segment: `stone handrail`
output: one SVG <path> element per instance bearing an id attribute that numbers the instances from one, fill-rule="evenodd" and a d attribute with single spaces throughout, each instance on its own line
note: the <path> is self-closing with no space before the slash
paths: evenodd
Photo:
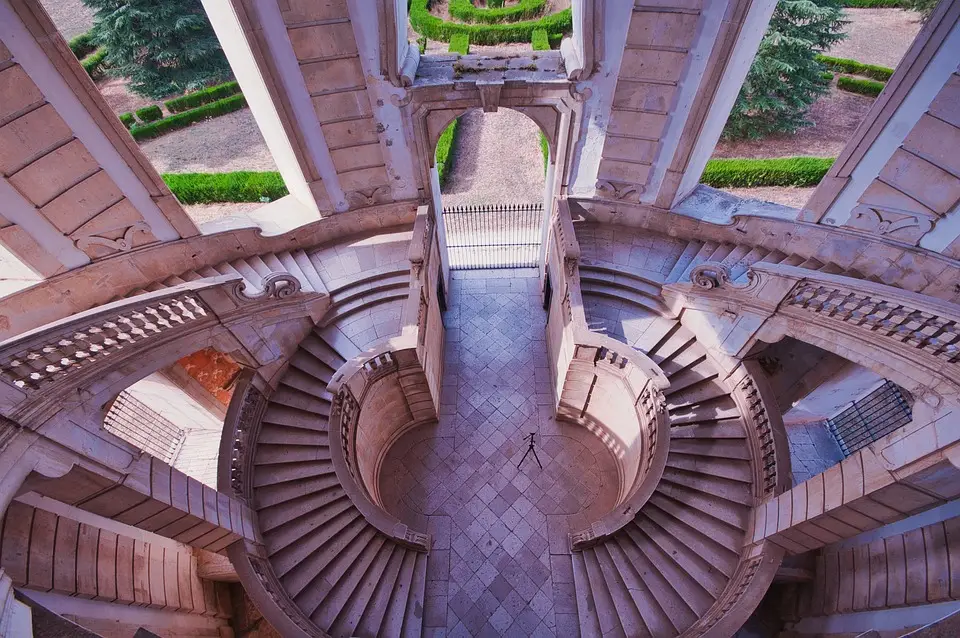
<path id="1" fill-rule="evenodd" d="M 340 367 L 327 387 L 334 396 L 329 422 L 329 442 L 333 464 L 341 485 L 353 504 L 368 522 L 393 541 L 416 550 L 426 552 L 430 547 L 430 537 L 427 533 L 413 530 L 372 501 L 365 487 L 356 462 L 355 439 L 357 426 L 366 389 L 376 381 L 390 372 L 399 369 L 395 351 L 390 349 L 390 344 L 406 339 L 400 337 L 352 359 Z"/>
<path id="2" fill-rule="evenodd" d="M 666 409 L 666 403 L 662 390 L 654 381 L 649 380 L 640 393 L 636 403 L 637 413 L 641 423 L 641 432 L 644 437 L 642 458 L 632 487 L 616 507 L 585 529 L 570 534 L 571 549 L 580 550 L 594 545 L 611 536 L 633 520 L 658 486 L 665 467 L 669 450 L 670 434 L 669 418 Z"/>
<path id="3" fill-rule="evenodd" d="M 733 388 L 732 395 L 744 420 L 754 476 L 753 485 L 753 494 L 758 503 L 776 495 L 791 487 L 792 480 L 789 448 L 780 412 L 775 398 L 758 363 L 753 360 L 744 360 L 729 380 Z M 768 404 L 773 409 L 767 410 Z"/>
<path id="4" fill-rule="evenodd" d="M 589 330 L 586 326 L 577 326 L 574 333 L 575 340 L 577 345 L 600 348 L 606 351 L 611 361 L 619 359 L 644 375 L 645 379 L 649 379 L 659 388 L 664 389 L 669 386 L 669 381 L 658 365 L 651 360 L 648 356 L 624 343 L 606 335 Z"/>
<path id="5" fill-rule="evenodd" d="M 218 490 L 232 493 L 252 506 L 253 501 L 252 480 L 253 448 L 257 439 L 262 418 L 267 408 L 268 396 L 254 385 L 253 381 L 256 371 L 251 369 L 244 369 L 235 383 L 235 390 L 225 417 L 218 458 Z"/>
<path id="6" fill-rule="evenodd" d="M 757 603 L 767 592 L 782 561 L 783 551 L 768 541 L 750 545 L 744 548 L 737 569 L 718 599 L 711 606 L 696 622 L 682 634 L 682 638 L 699 638 L 704 635 L 719 636 L 732 636 L 740 629 L 757 607 Z"/>

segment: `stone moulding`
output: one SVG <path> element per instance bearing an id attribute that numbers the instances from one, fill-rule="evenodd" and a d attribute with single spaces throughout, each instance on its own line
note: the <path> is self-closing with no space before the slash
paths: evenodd
<path id="1" fill-rule="evenodd" d="M 235 297 L 242 302 L 270 299 L 282 299 L 290 297 L 301 291 L 301 283 L 295 275 L 277 272 L 266 275 L 263 279 L 263 286 L 262 290 L 252 293 L 247 292 L 245 283 L 241 281 L 236 284 L 233 290 Z"/>
<path id="2" fill-rule="evenodd" d="M 224 423 L 218 458 L 218 490 L 232 493 L 252 506 L 252 452 L 259 432 L 260 424 L 268 403 L 268 395 L 254 385 L 255 370 L 245 368 L 238 377 Z"/>

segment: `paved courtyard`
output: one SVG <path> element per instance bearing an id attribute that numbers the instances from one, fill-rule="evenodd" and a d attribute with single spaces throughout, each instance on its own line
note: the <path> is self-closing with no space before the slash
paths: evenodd
<path id="1" fill-rule="evenodd" d="M 454 271 L 445 319 L 448 339 L 439 424 L 417 428 L 401 438 L 389 451 L 380 470 L 380 492 L 385 507 L 413 528 L 429 530 L 435 543 L 429 563 L 425 617 L 428 636 L 577 636 L 573 582 L 565 534 L 583 527 L 611 509 L 619 486 L 614 461 L 604 444 L 582 427 L 557 423 L 552 417 L 550 384 L 537 270 Z M 524 437 L 534 432 L 541 470 L 531 455 L 516 469 L 528 447 Z"/>

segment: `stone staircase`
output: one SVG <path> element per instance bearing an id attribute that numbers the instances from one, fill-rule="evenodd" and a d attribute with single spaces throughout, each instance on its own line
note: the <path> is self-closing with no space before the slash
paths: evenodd
<path id="1" fill-rule="evenodd" d="M 337 369 L 357 350 L 330 326 L 317 328 L 305 338 L 268 402 L 253 455 L 253 495 L 268 560 L 283 589 L 306 617 L 331 636 L 419 636 L 422 632 L 422 613 L 426 583 L 427 554 L 397 543 L 372 526 L 352 502 L 334 470 L 329 443 L 328 421 L 333 397 L 325 389 Z"/>
<path id="2" fill-rule="evenodd" d="M 745 426 L 733 397 L 695 335 L 667 315 L 660 293 L 661 282 L 619 265 L 592 260 L 580 265 L 580 282 L 588 326 L 626 343 L 648 355 L 666 374 L 671 384 L 665 393 L 671 426 L 671 444 L 663 476 L 653 495 L 630 524 L 599 544 L 573 553 L 573 573 L 582 636 L 676 636 L 692 628 L 724 594 L 740 563 L 748 515 L 754 502 L 750 451 Z M 726 264 L 733 279 L 745 278 L 748 266 L 762 260 L 823 270 L 824 264 L 787 260 L 785 255 L 737 246 L 693 241 L 675 253 L 674 260 L 660 263 L 665 282 L 688 281 L 691 269 L 708 261 Z"/>

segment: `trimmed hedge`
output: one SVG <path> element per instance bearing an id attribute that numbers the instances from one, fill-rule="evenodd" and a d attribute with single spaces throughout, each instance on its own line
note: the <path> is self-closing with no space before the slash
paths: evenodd
<path id="1" fill-rule="evenodd" d="M 705 184 L 718 188 L 741 187 L 781 186 L 809 187 L 818 184 L 834 162 L 835 158 L 801 157 L 767 159 L 713 159 L 708 162 L 700 181 Z"/>
<path id="2" fill-rule="evenodd" d="M 546 137 L 542 131 L 538 131 L 538 136 L 540 148 L 542 154 L 543 160 L 544 172 L 545 176 L 549 165 L 549 146 L 548 141 Z"/>
<path id="3" fill-rule="evenodd" d="M 891 8 L 912 9 L 913 7 L 910 3 L 903 0 L 843 0 L 841 4 L 847 8 Z"/>
<path id="4" fill-rule="evenodd" d="M 162 177 L 170 189 L 183 204 L 199 204 L 229 202 L 260 202 L 266 200 L 274 201 L 289 194 L 279 172 L 257 172 L 239 171 L 227 173 L 164 173 Z"/>
<path id="5" fill-rule="evenodd" d="M 164 104 L 171 113 L 179 113 L 241 93 L 239 85 L 236 81 L 231 81 L 211 87 L 173 99 L 164 102 Z"/>
<path id="6" fill-rule="evenodd" d="M 465 55 L 469 54 L 470 44 L 470 39 L 468 34 L 456 34 L 451 37 L 449 45 L 449 51 L 452 53 L 457 53 L 461 55 Z"/>
<path id="7" fill-rule="evenodd" d="M 820 74 L 820 75 L 822 79 L 828 81 L 826 82 L 831 82 L 834 78 L 835 77 L 834 73 L 833 73 L 829 71 L 825 71 Z"/>
<path id="8" fill-rule="evenodd" d="M 139 120 L 146 123 L 152 122 L 162 118 L 163 114 L 159 106 L 155 105 L 151 105 L 136 110 L 135 113 Z"/>
<path id="9" fill-rule="evenodd" d="M 474 45 L 494 45 L 504 43 L 530 43 L 533 29 L 542 29 L 548 32 L 549 37 L 559 36 L 572 30 L 572 14 L 570 8 L 537 20 L 503 24 L 478 25 L 472 24 L 462 24 L 445 21 L 431 14 L 428 9 L 429 0 L 411 0 L 410 9 L 410 22 L 416 32 L 433 40 L 448 42 L 454 34 L 467 34 Z"/>
<path id="10" fill-rule="evenodd" d="M 531 42 L 533 50 L 548 50 L 551 48 L 547 32 L 542 29 L 535 29 L 532 33 Z"/>
<path id="11" fill-rule="evenodd" d="M 452 17 L 462 22 L 491 24 L 495 23 L 514 22 L 536 18 L 542 14 L 546 5 L 546 0 L 521 0 L 516 4 L 509 7 L 503 7 L 502 1 L 497 8 L 492 2 L 487 2 L 487 8 L 477 8 L 471 0 L 450 0 L 448 10 Z"/>
<path id="12" fill-rule="evenodd" d="M 180 113 L 146 124 L 136 126 L 131 129 L 132 136 L 137 140 L 148 139 L 158 137 L 168 132 L 186 127 L 196 122 L 230 113 L 246 107 L 246 102 L 243 94 L 230 97 L 187 111 Z"/>
<path id="13" fill-rule="evenodd" d="M 425 54 L 427 46 L 428 40 L 426 36 L 419 36 L 417 40 L 419 51 L 421 55 Z"/>
<path id="14" fill-rule="evenodd" d="M 436 156 L 436 163 L 441 189 L 444 185 L 454 164 L 454 155 L 458 139 L 458 129 L 459 119 L 454 119 L 441 135 L 437 143 Z"/>
<path id="15" fill-rule="evenodd" d="M 872 97 L 878 96 L 885 87 L 885 83 L 867 79 L 844 76 L 840 76 L 837 85 L 839 89 Z"/>
<path id="16" fill-rule="evenodd" d="M 97 46 L 93 40 L 92 33 L 88 32 L 80 34 L 69 40 L 68 45 L 73 53 L 78 59 L 82 59 L 91 53 L 97 50 Z"/>
<path id="17" fill-rule="evenodd" d="M 119 119 L 124 126 L 129 130 L 136 122 L 133 113 L 127 112 L 118 116 Z"/>
<path id="18" fill-rule="evenodd" d="M 81 60 L 81 64 L 89 76 L 93 79 L 98 78 L 102 73 L 107 53 L 106 48 L 101 48 Z"/>
<path id="19" fill-rule="evenodd" d="M 893 69 L 876 65 L 864 64 L 852 59 L 838 58 L 822 55 L 818 55 L 816 59 L 828 68 L 834 71 L 858 75 L 882 81 L 888 81 L 895 70 Z"/>

